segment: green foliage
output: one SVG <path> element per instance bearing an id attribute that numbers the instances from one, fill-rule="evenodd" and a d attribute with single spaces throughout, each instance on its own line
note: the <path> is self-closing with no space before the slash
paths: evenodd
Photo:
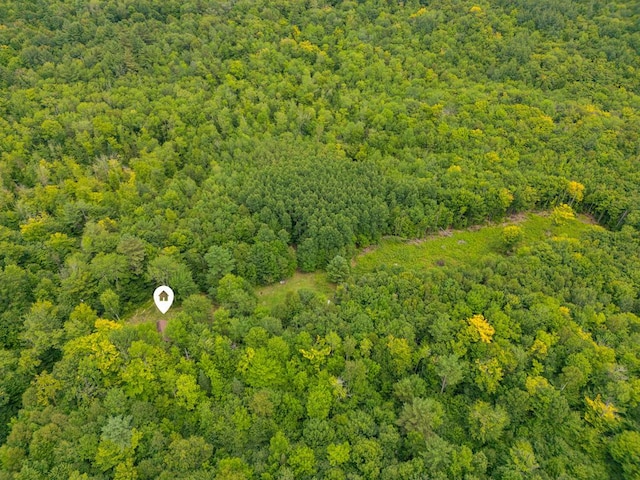
<path id="1" fill-rule="evenodd" d="M 112 289 L 107 289 L 101 294 L 99 298 L 105 313 L 106 318 L 119 319 L 120 307 L 120 301 L 118 296 Z"/>
<path id="2" fill-rule="evenodd" d="M 233 313 L 240 314 L 248 314 L 252 312 L 256 303 L 253 291 L 247 281 L 232 274 L 226 274 L 220 281 L 217 290 L 217 300 L 222 306 L 228 309 Z"/>
<path id="3" fill-rule="evenodd" d="M 345 442 L 341 444 L 329 444 L 327 447 L 327 452 L 329 463 L 333 466 L 337 466 L 345 463 L 349 461 L 350 457 L 351 448 L 348 442 Z"/>
<path id="4" fill-rule="evenodd" d="M 529 475 L 540 466 L 537 463 L 534 452 L 530 443 L 525 440 L 518 440 L 509 451 L 512 463 L 516 472 Z"/>
<path id="5" fill-rule="evenodd" d="M 314 452 L 309 446 L 301 445 L 294 449 L 289 457 L 288 462 L 296 478 L 305 478 L 314 474 L 316 470 L 316 461 Z"/>
<path id="6" fill-rule="evenodd" d="M 430 2 L 266 2 L 3 0 L 0 4 L 0 457 L 0 479 L 11 479 L 410 478 L 632 478 L 638 475 L 640 227 L 638 12 L 633 2 L 503 1 L 479 4 L 441 0 Z M 149 294 L 158 283 L 171 285 L 177 298 L 163 338 L 156 330 Z M 491 226 L 479 232 L 453 231 L 535 210 L 551 210 L 551 216 L 529 215 L 513 227 Z M 374 251 L 358 257 L 358 249 L 376 245 Z M 586 217 L 610 230 L 585 224 Z"/>
<path id="7" fill-rule="evenodd" d="M 565 204 L 561 204 L 553 209 L 552 218 L 555 224 L 558 225 L 562 224 L 574 218 L 575 218 L 575 214 L 573 210 L 569 205 Z"/>
<path id="8" fill-rule="evenodd" d="M 166 255 L 160 255 L 149 263 L 148 270 L 148 277 L 158 285 L 169 285 L 175 292 L 177 298 L 185 298 L 197 291 L 197 287 L 192 278 L 191 272 L 187 265 L 172 256 Z"/>
<path id="9" fill-rule="evenodd" d="M 469 415 L 469 423 L 472 436 L 482 442 L 496 442 L 499 438 L 503 430 L 509 422 L 509 417 L 506 411 L 502 407 L 492 408 L 487 402 L 479 401 L 473 405 Z"/>
<path id="10" fill-rule="evenodd" d="M 348 277 L 350 273 L 350 266 L 348 261 L 343 257 L 337 254 L 329 263 L 327 266 L 327 275 L 329 280 L 334 283 L 341 283 L 345 281 Z"/>
<path id="11" fill-rule="evenodd" d="M 405 242 L 392 238 L 383 240 L 377 247 L 357 257 L 354 271 L 358 273 L 371 272 L 377 269 L 380 265 L 393 266 L 397 265 L 410 270 L 427 270 L 437 266 L 472 264 L 477 265 L 486 256 L 492 253 L 504 253 L 502 234 L 504 227 L 494 226 L 486 226 L 477 231 L 455 231 L 421 240 Z M 600 229 L 599 226 L 591 225 L 583 219 L 570 220 L 557 226 L 549 216 L 528 214 L 523 222 L 518 224 L 523 233 L 522 246 L 533 246 L 548 234 L 578 239 L 586 232 Z"/>
<path id="12" fill-rule="evenodd" d="M 502 232 L 502 238 L 505 249 L 508 251 L 512 250 L 514 247 L 522 241 L 524 237 L 524 233 L 521 227 L 515 225 L 511 225 L 504 228 Z"/>
<path id="13" fill-rule="evenodd" d="M 640 433 L 636 431 L 624 431 L 615 437 L 613 441 L 610 445 L 610 450 L 612 455 L 621 466 L 625 474 L 629 479 L 640 474 Z"/>
<path id="14" fill-rule="evenodd" d="M 207 276 L 207 281 L 210 286 L 210 289 L 216 287 L 219 280 L 226 275 L 232 272 L 235 266 L 235 261 L 231 253 L 228 249 L 214 245 L 208 251 L 204 256 L 204 260 L 205 260 L 209 269 Z"/>
<path id="15" fill-rule="evenodd" d="M 453 387 L 463 379 L 465 371 L 465 366 L 456 355 L 449 355 L 438 358 L 436 365 L 436 372 L 441 379 L 441 393 L 443 393 L 447 387 Z"/>
<path id="16" fill-rule="evenodd" d="M 192 295 L 185 299 L 182 305 L 182 312 L 190 318 L 193 322 L 202 323 L 206 323 L 212 318 L 212 305 L 209 299 L 208 299 L 203 295 Z"/>
<path id="17" fill-rule="evenodd" d="M 310 390 L 307 399 L 307 415 L 311 418 L 324 419 L 328 417 L 332 403 L 333 397 L 331 392 L 327 386 L 319 385 L 317 387 Z"/>
<path id="18" fill-rule="evenodd" d="M 409 432 L 414 432 L 418 433 L 427 441 L 443 423 L 443 419 L 444 411 L 442 405 L 436 400 L 432 398 L 414 398 L 410 404 L 405 404 L 397 422 Z"/>
<path id="19" fill-rule="evenodd" d="M 220 480 L 249 480 L 252 476 L 252 470 L 241 458 L 229 458 L 228 459 L 224 459 L 219 462 L 216 475 Z"/>
<path id="20" fill-rule="evenodd" d="M 271 310 L 276 309 L 284 304 L 286 299 L 302 291 L 308 291 L 313 292 L 315 297 L 322 299 L 323 303 L 333 296 L 334 288 L 327 280 L 326 276 L 323 272 L 307 273 L 296 272 L 292 277 L 287 279 L 283 282 L 260 288 L 256 290 L 259 306 L 266 307 Z"/>
<path id="21" fill-rule="evenodd" d="M 212 446 L 207 443 L 202 437 L 193 436 L 185 439 L 177 437 L 168 447 L 164 462 L 168 470 L 177 474 L 189 473 L 203 469 L 207 471 L 213 451 Z"/>
<path id="22" fill-rule="evenodd" d="M 395 267 L 352 277 L 336 293 L 335 304 L 315 303 L 313 293 L 299 292 L 296 304 L 276 334 L 265 328 L 267 318 L 260 308 L 242 313 L 218 308 L 210 324 L 211 304 L 202 294 L 189 297 L 169 322 L 168 341 L 162 341 L 150 325 L 130 326 L 98 318 L 96 312 L 83 304 L 74 309 L 63 330 L 61 358 L 37 374 L 22 397 L 23 405 L 0 452 L 3 470 L 44 476 L 48 471 L 125 477 L 136 472 L 139 477 L 250 478 L 255 475 L 291 478 L 359 476 L 363 478 L 466 478 L 521 478 L 565 475 L 574 478 L 607 478 L 608 473 L 633 476 L 638 380 L 633 370 L 640 321 L 634 313 L 623 311 L 629 300 L 614 297 L 610 277 L 637 288 L 637 256 L 620 265 L 614 259 L 639 248 L 636 233 L 584 229 L 580 240 L 554 235 L 520 247 L 517 256 L 492 254 L 478 259 L 476 266 L 438 267 L 414 272 Z M 11 371 L 28 366 L 26 354 L 42 342 L 35 336 L 21 358 L 4 356 L 5 390 L 17 377 Z M 250 293 L 247 282 L 230 273 L 220 281 L 219 294 Z M 56 314 L 51 304 L 41 303 L 30 314 L 47 319 Z M 236 328 L 233 341 L 221 331 Z M 579 293 L 589 287 L 599 294 Z"/>

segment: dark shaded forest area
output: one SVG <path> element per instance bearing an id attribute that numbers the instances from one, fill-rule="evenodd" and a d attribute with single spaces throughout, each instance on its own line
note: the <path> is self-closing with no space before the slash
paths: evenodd
<path id="1" fill-rule="evenodd" d="M 640 472 L 640 5 L 632 1 L 351 1 L 3 0 L 0 9 L 0 480 L 53 479 L 448 479 L 636 479 Z M 504 246 L 473 265 L 449 264 L 422 271 L 382 265 L 373 273 L 350 274 L 349 258 L 385 237 L 418 238 L 449 228 L 464 228 L 535 210 L 553 211 L 558 224 L 580 211 L 604 227 L 573 239 L 550 235 L 524 246 L 517 230 L 505 230 Z M 257 307 L 255 287 L 322 268 L 337 285 L 329 305 L 313 290 L 301 290 L 273 309 Z M 160 283 L 173 287 L 180 310 L 170 322 L 164 341 L 153 324 L 128 321 Z"/>

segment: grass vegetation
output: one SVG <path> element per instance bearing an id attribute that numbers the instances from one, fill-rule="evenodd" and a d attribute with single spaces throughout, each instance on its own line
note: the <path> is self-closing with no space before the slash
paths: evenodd
<path id="1" fill-rule="evenodd" d="M 493 1 L 295 1 L 109 0 L 1 0 L 0 21 L 0 480 L 347 479 L 640 479 L 640 74 L 638 1 L 508 0 Z M 155 285 L 171 285 L 177 302 L 162 315 L 151 300 Z M 591 215 L 606 231 L 593 230 L 586 218 L 574 221 L 574 211 Z M 510 218 L 509 213 L 552 211 Z"/>
<path id="2" fill-rule="evenodd" d="M 282 303 L 290 292 L 296 292 L 302 289 L 312 290 L 321 296 L 321 298 L 327 299 L 332 296 L 335 286 L 328 281 L 326 272 L 319 272 L 307 273 L 297 272 L 291 277 L 285 280 L 284 283 L 276 283 L 271 285 L 256 289 L 256 295 L 258 299 L 258 307 L 265 307 L 270 309 L 277 305 Z M 159 312 L 151 299 L 128 316 L 124 316 L 128 324 L 139 324 L 149 322 L 155 322 L 163 319 L 170 320 L 176 316 L 182 310 L 182 306 L 178 304 L 174 304 L 170 310 L 164 315 Z"/>
<path id="3" fill-rule="evenodd" d="M 271 308 L 283 302 L 288 293 L 304 289 L 312 290 L 325 299 L 332 296 L 334 289 L 334 285 L 329 282 L 325 272 L 318 272 L 308 273 L 296 272 L 292 277 L 285 280 L 285 283 L 278 283 L 257 289 L 256 293 L 258 297 L 258 306 Z"/>
<path id="4" fill-rule="evenodd" d="M 502 238 L 502 231 L 506 225 L 519 225 L 523 232 L 523 239 L 517 248 L 522 248 L 549 237 L 559 237 L 578 238 L 589 230 L 602 227 L 593 224 L 589 217 L 582 215 L 558 225 L 554 223 L 551 217 L 545 213 L 531 213 L 512 218 L 509 222 L 497 225 L 478 227 L 457 231 L 448 230 L 420 240 L 406 240 L 395 237 L 385 238 L 378 246 L 368 249 L 355 258 L 354 265 L 355 273 L 359 274 L 372 271 L 383 265 L 398 265 L 408 269 L 423 270 L 441 265 L 451 265 L 474 264 L 484 256 L 493 253 L 504 253 Z"/>
<path id="5" fill-rule="evenodd" d="M 161 320 L 170 320 L 176 316 L 182 309 L 182 307 L 174 304 L 166 314 L 162 314 L 157 308 L 152 299 L 142 305 L 143 306 L 133 312 L 127 319 L 128 323 L 135 324 L 139 324 L 151 321 L 155 322 Z"/>
<path id="6" fill-rule="evenodd" d="M 493 253 L 504 253 L 501 236 L 503 228 L 508 225 L 519 225 L 523 231 L 523 239 L 517 248 L 524 248 L 547 238 L 562 237 L 579 239 L 586 231 L 603 228 L 595 225 L 589 217 L 582 215 L 558 225 L 554 223 L 550 215 L 546 213 L 532 213 L 511 218 L 505 223 L 461 230 L 448 230 L 440 234 L 417 240 L 409 240 L 392 237 L 385 238 L 379 245 L 368 248 L 357 256 L 353 263 L 355 274 L 370 272 L 383 265 L 397 265 L 414 270 L 424 270 L 442 265 L 473 265 L 484 256 Z M 281 283 L 277 283 L 256 289 L 259 307 L 272 308 L 284 302 L 289 293 L 305 289 L 314 291 L 324 299 L 330 299 L 333 295 L 335 285 L 328 281 L 326 273 L 322 271 L 308 273 L 298 272 Z M 181 311 L 181 306 L 175 305 L 165 315 L 161 314 L 150 300 L 128 317 L 128 323 L 136 324 L 164 319 L 169 320 Z"/>

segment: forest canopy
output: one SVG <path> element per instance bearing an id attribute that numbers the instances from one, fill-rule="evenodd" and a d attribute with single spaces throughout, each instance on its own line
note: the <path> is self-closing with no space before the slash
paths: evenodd
<path id="1" fill-rule="evenodd" d="M 0 10 L 0 479 L 303 478 L 505 478 L 636 478 L 640 473 L 640 57 L 640 11 L 635 1 L 336 1 L 4 0 Z M 582 213 L 603 227 L 575 237 L 549 234 L 532 241 L 518 225 L 505 228 L 499 245 L 472 264 L 443 262 L 428 269 L 382 265 L 370 272 L 351 272 L 355 253 L 388 237 L 407 239 L 504 220 L 516 213 L 545 210 L 558 228 Z M 323 268 L 336 286 L 328 305 L 314 290 L 300 290 L 272 309 L 258 305 L 254 288 Z M 131 322 L 159 284 L 172 285 L 179 309 L 162 337 L 151 322 Z"/>

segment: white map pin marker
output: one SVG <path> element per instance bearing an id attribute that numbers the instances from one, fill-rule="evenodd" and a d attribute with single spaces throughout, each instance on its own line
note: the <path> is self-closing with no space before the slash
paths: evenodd
<path id="1" fill-rule="evenodd" d="M 168 311 L 172 304 L 174 299 L 174 294 L 173 290 L 169 287 L 164 285 L 158 287 L 154 292 L 153 297 L 155 304 L 162 314 L 164 314 Z"/>

